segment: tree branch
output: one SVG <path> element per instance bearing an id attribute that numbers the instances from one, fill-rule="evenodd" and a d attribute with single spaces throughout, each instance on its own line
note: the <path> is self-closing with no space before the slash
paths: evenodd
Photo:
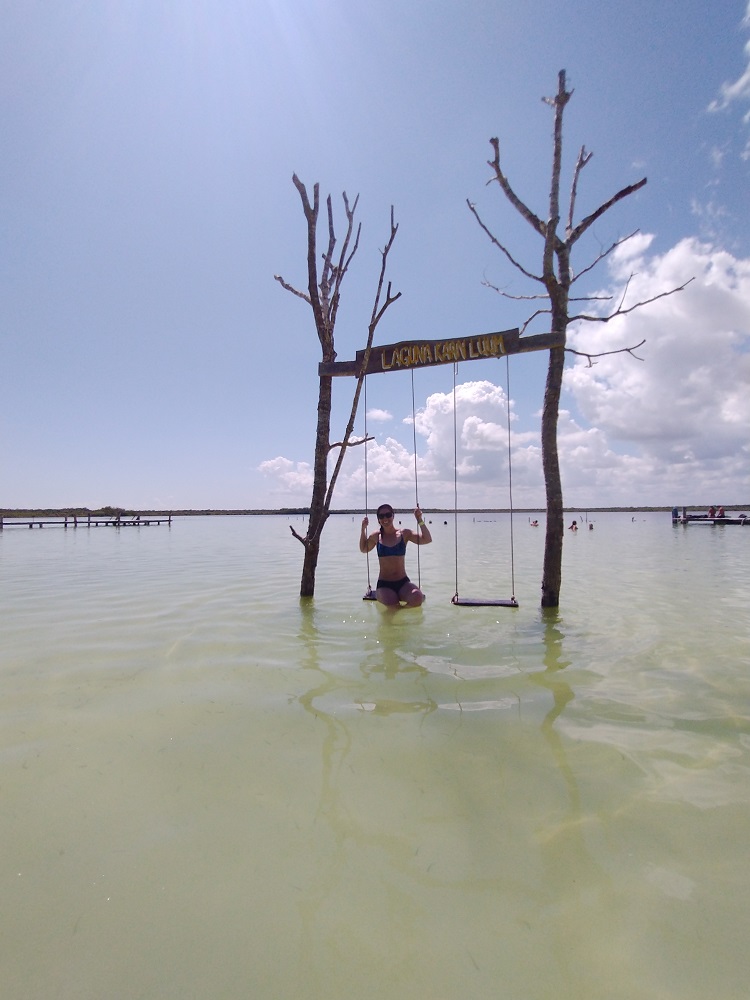
<path id="1" fill-rule="evenodd" d="M 369 435 L 357 440 L 349 441 L 344 440 L 332 443 L 329 446 L 329 452 L 336 448 L 350 448 L 365 444 L 370 441 L 374 441 L 375 439 L 373 435 Z"/>
<path id="2" fill-rule="evenodd" d="M 330 316 L 331 330 L 334 326 L 340 300 L 340 293 L 341 285 L 351 262 L 358 249 L 361 230 L 361 223 L 358 225 L 353 248 L 349 252 L 349 246 L 351 242 L 355 214 L 359 199 L 359 195 L 354 199 L 354 204 L 350 207 L 346 192 L 342 192 L 342 197 L 344 204 L 347 221 L 347 230 L 339 257 L 338 265 L 331 265 L 333 284 L 333 294 L 330 309 Z"/>
<path id="3" fill-rule="evenodd" d="M 299 297 L 304 300 L 307 304 L 311 305 L 311 301 L 309 295 L 298 290 L 287 282 L 279 275 L 274 275 L 274 279 L 281 284 L 284 289 Z"/>
<path id="4" fill-rule="evenodd" d="M 494 151 L 494 158 L 487 163 L 495 172 L 495 179 L 499 183 L 507 198 L 516 209 L 543 238 L 546 234 L 546 226 L 525 204 L 514 192 L 500 166 L 499 138 L 489 139 Z"/>
<path id="5" fill-rule="evenodd" d="M 602 252 L 588 265 L 579 272 L 571 281 L 575 281 L 590 271 L 595 267 L 612 252 L 639 233 L 640 229 L 636 229 L 627 236 L 616 241 L 606 250 Z"/>
<path id="6" fill-rule="evenodd" d="M 486 279 L 481 282 L 483 286 L 495 291 L 500 295 L 512 301 L 533 301 L 545 299 L 548 297 L 545 293 L 525 295 L 518 295 L 510 293 L 496 286 Z"/>
<path id="7" fill-rule="evenodd" d="M 504 245 L 499 242 L 480 217 L 476 208 L 475 204 L 467 199 L 467 205 L 482 229 L 487 235 L 491 241 L 505 256 L 511 264 L 515 267 L 526 277 L 532 280 L 542 283 L 542 278 L 528 271 L 517 261 L 513 257 Z"/>
<path id="8" fill-rule="evenodd" d="M 632 276 L 629 278 L 617 309 L 608 315 L 604 316 L 597 316 L 586 314 L 579 314 L 569 317 L 569 322 L 579 321 L 596 322 L 606 323 L 619 316 L 625 316 L 637 309 L 683 290 L 694 280 L 693 276 L 681 285 L 638 302 L 627 308 L 621 307 Z"/>
<path id="9" fill-rule="evenodd" d="M 328 230 L 328 241 L 326 250 L 322 257 L 322 265 L 319 273 L 317 255 L 317 226 L 319 214 L 319 184 L 313 186 L 313 199 L 311 203 L 306 187 L 294 173 L 293 180 L 301 199 L 308 230 L 308 293 L 301 292 L 279 275 L 274 276 L 283 288 L 307 302 L 312 308 L 317 333 L 325 361 L 335 360 L 334 333 L 337 312 L 340 300 L 341 284 L 359 245 L 361 223 L 357 228 L 353 247 L 352 242 L 355 214 L 360 196 L 358 195 L 351 206 L 345 191 L 342 195 L 347 222 L 347 229 L 337 262 L 334 258 L 337 243 L 332 200 L 329 194 L 326 203 Z"/>
<path id="10" fill-rule="evenodd" d="M 334 490 L 352 434 L 376 328 L 387 309 L 401 296 L 400 292 L 392 296 L 391 283 L 388 283 L 385 302 L 380 303 L 386 273 L 388 257 L 398 231 L 398 224 L 395 223 L 394 208 L 391 206 L 389 239 L 381 253 L 381 265 L 371 317 L 368 329 L 368 335 L 361 372 L 358 376 L 350 414 L 335 465 L 329 481 L 325 502 L 326 510 L 330 505 Z"/>
<path id="11" fill-rule="evenodd" d="M 637 360 L 644 361 L 633 352 L 647 342 L 645 339 L 633 346 L 595 354 L 591 354 L 587 352 L 578 351 L 568 347 L 564 348 L 565 352 L 588 358 L 588 367 L 592 367 L 594 363 L 592 359 L 620 353 L 628 353 Z"/>
<path id="12" fill-rule="evenodd" d="M 303 546 L 307 546 L 308 542 L 307 536 L 306 538 L 298 534 L 292 525 L 288 525 L 292 534 Z"/>
<path id="13" fill-rule="evenodd" d="M 574 172 L 569 205 L 569 213 L 566 234 L 569 235 L 573 227 L 573 221 L 578 181 L 582 170 L 588 163 L 594 154 L 585 152 L 585 146 L 582 145 L 578 158 Z"/>
<path id="14" fill-rule="evenodd" d="M 528 327 L 537 316 L 551 314 L 552 309 L 540 309 L 532 313 L 520 327 L 519 330 L 519 335 L 523 335 Z"/>
<path id="15" fill-rule="evenodd" d="M 307 264 L 308 268 L 308 286 L 309 302 L 313 311 L 317 334 L 324 352 L 326 348 L 326 339 L 327 328 L 319 296 L 316 250 L 316 233 L 319 208 L 319 186 L 316 182 L 313 187 L 313 200 L 312 205 L 309 199 L 306 187 L 294 173 L 293 182 L 300 196 L 307 224 L 308 236 Z"/>
<path id="16" fill-rule="evenodd" d="M 554 253 L 563 254 L 564 248 L 557 232 L 560 216 L 559 195 L 563 144 L 562 139 L 564 110 L 573 93 L 565 90 L 566 78 L 565 70 L 561 70 L 558 75 L 558 91 L 554 99 L 548 99 L 544 101 L 554 107 L 554 123 L 553 160 L 549 201 L 549 219 L 543 231 L 545 243 L 543 255 L 543 273 L 545 284 L 552 298 L 553 290 L 557 285 L 554 271 Z"/>
<path id="17" fill-rule="evenodd" d="M 644 177 L 639 181 L 622 189 L 606 202 L 596 209 L 593 213 L 582 220 L 567 236 L 566 242 L 570 248 L 595 221 L 599 218 L 615 204 L 626 197 L 642 188 L 647 182 L 647 178 Z"/>

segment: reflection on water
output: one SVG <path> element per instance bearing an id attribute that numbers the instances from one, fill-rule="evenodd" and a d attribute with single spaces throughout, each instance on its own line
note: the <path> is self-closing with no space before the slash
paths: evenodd
<path id="1" fill-rule="evenodd" d="M 586 1000 L 746 996 L 746 830 L 750 813 L 748 677 L 750 643 L 744 610 L 750 574 L 744 546 L 750 532 L 672 529 L 667 516 L 600 515 L 593 529 L 566 541 L 563 604 L 558 613 L 537 608 L 543 532 L 516 533 L 517 609 L 453 607 L 453 528 L 437 524 L 419 569 L 428 600 L 420 610 L 392 613 L 362 599 L 364 571 L 352 518 L 334 518 L 326 532 L 315 600 L 297 598 L 300 555 L 283 517 L 178 520 L 170 531 L 13 533 L 0 535 L 2 758 L 3 994 L 16 998 L 185 997 L 404 998 L 514 997 Z M 472 591 L 496 593 L 507 563 L 504 525 L 464 519 L 460 536 Z"/>

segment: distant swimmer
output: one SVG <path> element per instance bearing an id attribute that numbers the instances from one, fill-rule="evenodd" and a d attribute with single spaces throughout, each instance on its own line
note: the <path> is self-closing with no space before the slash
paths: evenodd
<path id="1" fill-rule="evenodd" d="M 578 529 L 577 521 L 573 520 L 568 530 L 577 531 Z"/>

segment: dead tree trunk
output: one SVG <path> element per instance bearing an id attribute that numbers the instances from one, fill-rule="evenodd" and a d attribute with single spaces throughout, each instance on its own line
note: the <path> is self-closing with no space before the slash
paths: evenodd
<path id="1" fill-rule="evenodd" d="M 344 191 L 343 197 L 347 226 L 342 248 L 335 258 L 336 240 L 331 196 L 327 197 L 328 240 L 320 271 L 318 265 L 317 231 L 319 212 L 319 184 L 314 185 L 312 203 L 303 183 L 294 174 L 293 181 L 301 199 L 307 226 L 307 292 L 299 291 L 277 274 L 276 279 L 282 286 L 308 303 L 312 310 L 323 363 L 333 362 L 336 357 L 334 334 L 342 282 L 358 248 L 361 226 L 353 233 L 358 196 L 351 207 Z M 313 473 L 313 483 L 308 526 L 304 537 L 290 525 L 291 534 L 305 547 L 300 588 L 300 597 L 313 597 L 322 531 L 328 518 L 335 485 L 348 447 L 364 443 L 364 439 L 353 441 L 352 436 L 365 370 L 363 365 L 363 372 L 358 378 L 349 418 L 343 438 L 332 445 L 330 439 L 330 426 L 332 403 L 332 377 L 320 374 Z M 368 331 L 367 351 L 368 355 L 377 325 L 384 312 L 401 294 L 392 295 L 389 283 L 385 299 L 381 302 L 388 255 L 397 231 L 391 208 L 391 232 L 389 240 L 381 254 L 381 270 Z M 329 479 L 329 457 L 335 448 L 341 449 Z"/>
<path id="2" fill-rule="evenodd" d="M 564 362 L 564 348 L 553 348 L 550 353 L 541 425 L 542 458 L 546 496 L 546 529 L 542 584 L 541 607 L 558 607 L 562 575 L 562 550 L 564 531 L 564 513 L 562 485 L 557 445 L 557 431 L 560 395 Z"/>
<path id="3" fill-rule="evenodd" d="M 545 483 L 547 516 L 541 603 L 543 607 L 559 607 L 562 576 L 562 560 L 564 529 L 564 504 L 557 443 L 559 404 L 562 385 L 568 325 L 575 320 L 604 322 L 683 288 L 687 284 L 625 308 L 624 297 L 609 315 L 570 314 L 570 289 L 576 278 L 571 267 L 571 253 L 575 244 L 596 220 L 615 204 L 646 184 L 645 178 L 623 189 L 575 226 L 573 220 L 579 175 L 592 156 L 582 147 L 574 171 L 564 237 L 559 234 L 560 218 L 560 182 L 563 146 L 563 112 L 573 92 L 566 91 L 566 73 L 560 70 L 556 97 L 544 99 L 555 111 L 551 183 L 547 221 L 543 221 L 520 200 L 511 187 L 501 167 L 499 141 L 495 138 L 490 140 L 495 155 L 489 164 L 493 171 L 492 181 L 497 181 L 506 197 L 522 217 L 531 225 L 544 241 L 541 273 L 535 274 L 519 263 L 483 222 L 475 206 L 469 201 L 469 207 L 482 228 L 506 259 L 526 277 L 543 285 L 546 292 L 524 298 L 547 300 L 548 305 L 537 309 L 524 323 L 521 332 L 525 332 L 532 321 L 541 315 L 549 314 L 550 328 L 556 343 L 550 350 L 541 426 L 542 459 Z M 617 240 L 577 275 L 584 275 L 625 240 Z M 613 353 L 633 353 L 634 348 L 624 348 Z M 515 298 L 497 289 L 504 297 Z"/>
<path id="4" fill-rule="evenodd" d="M 320 377 L 316 435 L 313 470 L 313 483 L 307 535 L 301 540 L 304 546 L 304 554 L 300 590 L 300 597 L 313 596 L 314 592 L 316 572 L 320 548 L 320 537 L 329 513 L 325 501 L 328 482 L 327 469 L 330 450 L 330 419 L 332 404 L 332 379 L 328 377 Z"/>

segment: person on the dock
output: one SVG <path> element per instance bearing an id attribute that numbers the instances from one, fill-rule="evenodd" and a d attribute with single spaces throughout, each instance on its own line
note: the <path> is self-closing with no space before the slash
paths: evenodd
<path id="1" fill-rule="evenodd" d="M 710 518 L 714 518 L 716 515 L 716 509 L 714 505 L 710 505 L 707 516 Z"/>
<path id="2" fill-rule="evenodd" d="M 420 507 L 415 508 L 414 513 L 418 527 L 417 533 L 408 528 L 396 529 L 394 525 L 394 511 L 390 504 L 382 504 L 377 510 L 379 530 L 367 535 L 369 520 L 366 515 L 362 521 L 359 543 L 360 552 L 367 553 L 376 547 L 379 560 L 379 576 L 376 587 L 376 599 L 386 606 L 399 607 L 402 602 L 408 607 L 420 607 L 424 600 L 424 593 L 407 576 L 405 568 L 406 543 L 411 542 L 418 545 L 429 544 L 432 540 L 430 530 L 426 525 Z"/>
<path id="3" fill-rule="evenodd" d="M 719 506 L 716 516 L 718 518 L 726 518 L 725 509 L 723 506 Z"/>

